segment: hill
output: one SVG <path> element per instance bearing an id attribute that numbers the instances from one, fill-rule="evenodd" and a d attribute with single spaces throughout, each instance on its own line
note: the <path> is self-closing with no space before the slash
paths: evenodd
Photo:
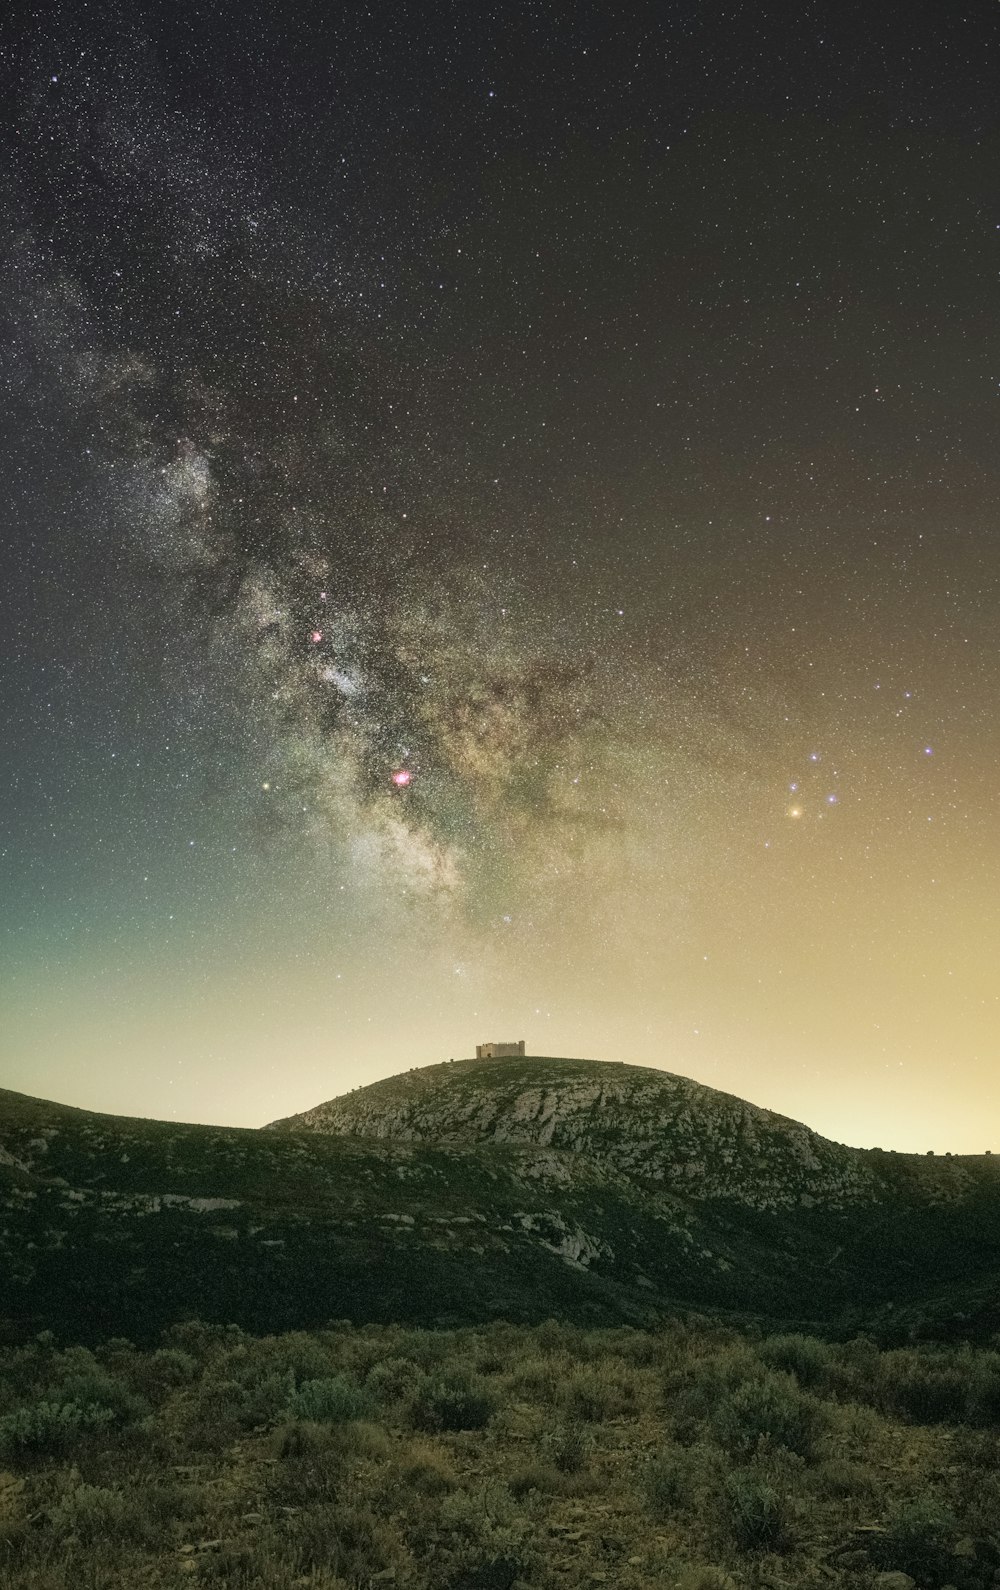
<path id="1" fill-rule="evenodd" d="M 316 1325 L 334 1318 L 446 1325 L 503 1318 L 525 1323 L 556 1316 L 582 1324 L 649 1323 L 682 1307 L 846 1330 L 864 1325 L 892 1338 L 912 1326 L 974 1336 L 999 1327 L 996 1276 L 1000 1267 L 1000 1174 L 989 1157 L 935 1159 L 858 1150 L 824 1140 L 797 1123 L 668 1073 L 588 1061 L 518 1059 L 439 1065 L 385 1080 L 260 1131 L 101 1116 L 0 1090 L 0 1323 L 9 1341 L 49 1328 L 78 1340 L 121 1334 L 150 1341 L 166 1323 L 195 1315 L 267 1332 Z"/>
<path id="2" fill-rule="evenodd" d="M 270 1130 L 295 1130 L 397 1141 L 481 1145 L 489 1143 L 550 1148 L 586 1161 L 614 1176 L 695 1199 L 732 1199 L 759 1209 L 779 1209 L 819 1201 L 833 1207 L 879 1198 L 884 1180 L 877 1158 L 826 1140 L 799 1123 L 683 1077 L 657 1070 L 589 1060 L 520 1057 L 456 1062 L 414 1070 L 375 1083 L 271 1125 Z M 923 1160 L 903 1155 L 914 1163 L 921 1182 L 929 1182 Z M 954 1177 L 943 1183 L 934 1170 L 933 1184 L 953 1187 Z"/>

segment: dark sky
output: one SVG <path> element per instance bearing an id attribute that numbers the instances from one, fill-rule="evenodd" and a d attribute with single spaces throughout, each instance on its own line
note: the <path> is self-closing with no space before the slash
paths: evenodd
<path id="1" fill-rule="evenodd" d="M 1000 410 L 1000 21 L 993 6 L 258 6 L 222 4 L 13 8 L 2 23 L 2 587 L 4 788 L 0 810 L 0 1083 L 96 1108 L 256 1124 L 393 1071 L 523 1035 L 530 1051 L 619 1058 L 696 1076 L 854 1143 L 978 1150 L 996 1123 L 1000 634 L 997 417 Z"/>

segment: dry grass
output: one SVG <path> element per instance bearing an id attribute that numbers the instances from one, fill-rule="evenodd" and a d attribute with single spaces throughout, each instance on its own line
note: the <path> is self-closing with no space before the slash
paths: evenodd
<path id="1" fill-rule="evenodd" d="M 639 1331 L 585 1331 L 551 1323 L 534 1329 L 503 1326 L 448 1332 L 349 1327 L 256 1340 L 231 1331 L 190 1327 L 155 1354 L 115 1343 L 95 1354 L 56 1352 L 49 1342 L 2 1356 L 0 1372 L 0 1581 L 7 1590 L 163 1590 L 211 1584 L 234 1590 L 569 1590 L 606 1585 L 617 1590 L 871 1589 L 878 1571 L 922 1560 L 921 1586 L 987 1590 L 999 1565 L 995 1429 L 940 1423 L 944 1407 L 974 1409 L 995 1355 L 878 1352 L 864 1342 L 839 1348 L 801 1338 L 756 1342 L 708 1324 Z M 112 1417 L 51 1428 L 31 1412 L 86 1396 Z M 937 1423 L 916 1421 L 911 1404 L 923 1399 Z"/>

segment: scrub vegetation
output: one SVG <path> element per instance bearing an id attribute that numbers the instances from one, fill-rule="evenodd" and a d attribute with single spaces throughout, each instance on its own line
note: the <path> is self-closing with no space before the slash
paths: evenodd
<path id="1" fill-rule="evenodd" d="M 649 1329 L 495 1324 L 452 1330 L 340 1323 L 315 1331 L 254 1338 L 235 1326 L 176 1323 L 149 1349 L 116 1337 L 91 1347 L 59 1347 L 49 1333 L 0 1354 L 0 1583 L 12 1590 L 103 1590 L 112 1585 L 164 1590 L 204 1584 L 242 1590 L 535 1590 L 606 1585 L 617 1590 L 827 1590 L 904 1590 L 910 1580 L 925 1590 L 987 1590 L 1000 1581 L 1000 1346 L 879 1346 L 867 1336 L 844 1340 L 740 1330 L 688 1313 Z"/>

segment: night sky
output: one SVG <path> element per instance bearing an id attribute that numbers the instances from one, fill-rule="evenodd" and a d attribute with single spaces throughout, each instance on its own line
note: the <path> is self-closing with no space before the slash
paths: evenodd
<path id="1" fill-rule="evenodd" d="M 74 4 L 8 10 L 0 29 L 0 171 L 3 775 L 0 803 L 0 1084 L 93 1109 L 255 1126 L 398 1070 L 472 1053 L 476 1041 L 525 1037 L 529 1053 L 615 1058 L 681 1073 L 790 1115 L 843 1142 L 920 1150 L 1000 1150 L 1000 545 L 1000 22 L 994 5 L 470 4 Z"/>

